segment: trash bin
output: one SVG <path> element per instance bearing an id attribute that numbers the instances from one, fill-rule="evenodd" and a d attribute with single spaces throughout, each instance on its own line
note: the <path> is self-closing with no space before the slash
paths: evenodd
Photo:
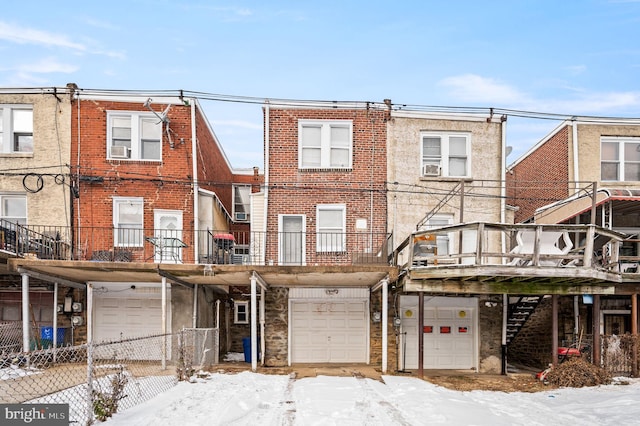
<path id="1" fill-rule="evenodd" d="M 243 342 L 244 358 L 245 362 L 250 362 L 252 361 L 251 354 L 251 338 L 249 337 L 245 337 L 243 338 Z M 260 359 L 259 354 L 260 347 L 258 345 L 258 359 Z M 259 342 L 259 337 L 258 340 Z"/>
<path id="2" fill-rule="evenodd" d="M 51 348 L 53 345 L 53 327 L 45 326 L 41 326 L 41 342 L 42 348 Z M 57 328 L 57 346 L 63 346 L 64 342 L 65 335 L 66 329 L 64 328 Z"/>

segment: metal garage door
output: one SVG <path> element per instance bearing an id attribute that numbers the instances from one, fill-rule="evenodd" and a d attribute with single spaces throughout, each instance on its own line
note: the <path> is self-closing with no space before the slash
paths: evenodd
<path id="1" fill-rule="evenodd" d="M 162 333 L 162 309 L 161 288 L 157 286 L 147 286 L 136 283 L 135 289 L 130 289 L 131 285 L 106 284 L 102 287 L 96 285 L 94 290 L 93 315 L 93 338 L 95 342 L 120 340 L 135 337 L 155 335 Z M 169 307 L 170 292 L 167 293 Z M 157 358 L 154 354 L 151 359 Z M 167 312 L 170 319 L 169 308 Z"/>
<path id="2" fill-rule="evenodd" d="M 435 369 L 471 369 L 477 367 L 477 317 L 477 299 L 473 298 L 439 297 L 426 297 L 424 309 L 424 345 L 423 362 L 424 368 Z M 406 339 L 402 346 L 404 365 L 407 369 L 418 369 L 418 296 L 403 296 L 401 300 L 402 330 Z"/>
<path id="3" fill-rule="evenodd" d="M 368 363 L 369 328 L 368 323 L 368 297 L 344 298 L 345 295 L 353 295 L 354 289 L 331 289 L 331 295 L 336 297 L 320 299 L 312 298 L 290 299 L 290 327 L 291 363 Z M 327 295 L 326 291 L 322 289 L 306 289 L 307 293 L 312 292 Z M 345 293 L 342 298 L 340 292 Z"/>

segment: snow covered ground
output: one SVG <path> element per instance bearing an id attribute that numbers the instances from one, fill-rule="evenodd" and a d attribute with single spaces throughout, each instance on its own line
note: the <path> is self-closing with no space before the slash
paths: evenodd
<path id="1" fill-rule="evenodd" d="M 618 384 L 589 388 L 552 390 L 536 393 L 510 393 L 486 391 L 459 392 L 446 389 L 416 378 L 393 376 L 383 376 L 384 383 L 364 378 L 322 376 L 298 379 L 283 375 L 266 375 L 249 372 L 236 374 L 212 374 L 196 379 L 192 383 L 182 382 L 177 386 L 147 402 L 117 414 L 105 423 L 110 426 L 239 425 L 428 425 L 436 424 L 457 425 L 599 425 L 639 424 L 640 415 L 640 380 L 619 380 Z"/>

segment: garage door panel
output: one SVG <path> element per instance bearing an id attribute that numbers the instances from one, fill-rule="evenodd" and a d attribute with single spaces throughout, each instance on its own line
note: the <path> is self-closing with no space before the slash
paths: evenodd
<path id="1" fill-rule="evenodd" d="M 293 363 L 340 362 L 367 362 L 368 339 L 367 332 L 368 313 L 367 302 L 361 300 L 325 301 L 314 301 L 301 299 L 291 301 L 291 321 L 292 339 L 291 343 L 292 357 Z"/>

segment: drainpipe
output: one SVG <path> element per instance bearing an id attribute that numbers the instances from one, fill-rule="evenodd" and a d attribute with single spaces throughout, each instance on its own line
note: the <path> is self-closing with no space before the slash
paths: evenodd
<path id="1" fill-rule="evenodd" d="M 506 141 L 506 133 L 507 129 L 506 124 L 506 120 L 503 120 L 501 124 L 501 154 L 502 158 L 501 177 L 501 191 L 500 214 L 500 219 L 501 223 L 506 223 L 506 170 L 507 166 Z M 508 311 L 508 306 L 509 298 L 508 294 L 503 294 L 503 318 L 502 325 L 501 348 L 501 354 L 502 358 L 501 363 L 501 374 L 506 375 L 507 373 L 507 333 Z M 501 238 L 502 252 L 506 253 L 506 237 L 505 233 L 501 233 Z M 503 262 L 507 261 L 503 258 Z"/>
<path id="2" fill-rule="evenodd" d="M 195 99 L 190 99 L 191 113 L 191 134 L 192 144 L 191 151 L 193 172 L 192 170 L 193 178 L 193 186 L 194 200 L 193 204 L 194 210 L 193 214 L 194 216 L 194 240 L 193 244 L 194 248 L 194 263 L 198 263 L 199 257 L 199 236 L 197 231 L 199 226 L 199 215 L 198 211 L 199 207 L 199 187 L 198 180 L 197 157 L 197 149 L 196 118 Z"/>
<path id="3" fill-rule="evenodd" d="M 503 294 L 503 314 L 501 342 L 502 353 L 501 374 L 506 376 L 507 372 L 507 332 L 508 312 L 508 308 L 509 298 L 508 294 Z"/>
<path id="4" fill-rule="evenodd" d="M 264 367 L 265 359 L 264 355 L 265 353 L 265 289 L 261 285 L 260 303 L 259 307 L 260 311 L 260 335 L 261 339 L 260 346 L 261 359 L 261 363 Z"/>
<path id="5" fill-rule="evenodd" d="M 29 277 L 26 273 L 21 275 L 22 281 L 22 320 L 23 330 L 23 352 L 30 352 L 30 329 L 29 322 L 30 314 L 29 287 Z"/>
<path id="6" fill-rule="evenodd" d="M 269 154 L 270 150 L 270 106 L 268 101 L 266 101 L 264 122 L 265 122 L 265 133 L 264 174 L 264 211 L 263 226 L 265 234 L 261 242 L 261 248 L 264 259 L 262 259 L 263 264 L 267 261 L 266 247 L 266 243 L 268 227 L 268 205 L 269 183 L 270 158 Z"/>
<path id="7" fill-rule="evenodd" d="M 574 181 L 576 182 L 576 186 L 574 189 L 574 193 L 578 194 L 579 190 L 577 186 L 577 182 L 579 181 L 579 168 L 578 145 L 578 135 L 577 122 L 574 117 L 572 120 L 572 136 L 573 158 L 573 162 L 574 166 L 573 175 Z M 594 199 L 595 197 L 595 191 L 594 193 Z"/>

